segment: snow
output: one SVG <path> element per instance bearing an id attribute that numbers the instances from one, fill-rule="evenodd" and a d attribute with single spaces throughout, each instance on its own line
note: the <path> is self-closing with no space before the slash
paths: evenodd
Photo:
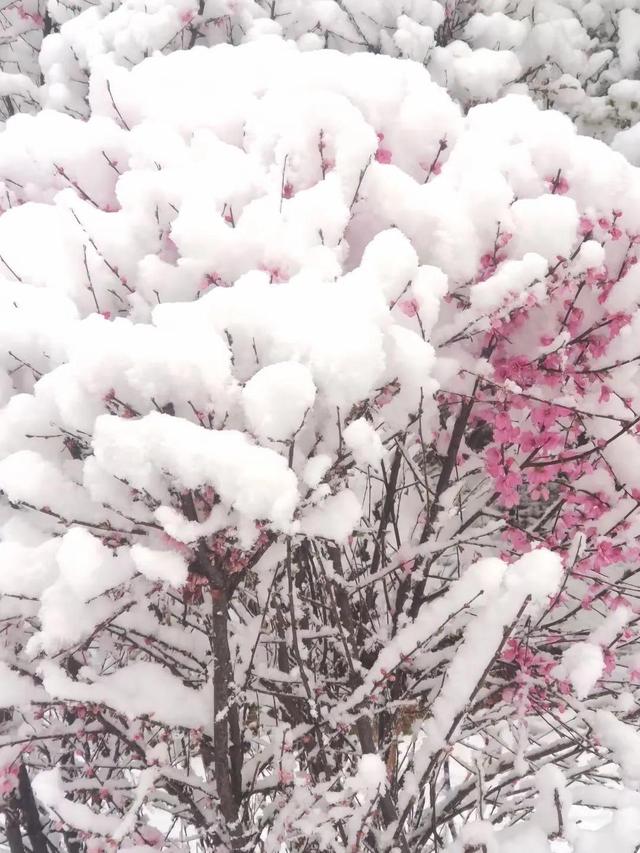
<path id="1" fill-rule="evenodd" d="M 452 61 L 452 68 L 458 84 L 464 91 L 468 97 L 474 100 L 494 100 L 506 83 L 513 82 L 520 76 L 522 69 L 521 65 L 517 58 L 510 50 L 490 50 L 481 47 Z"/>
<path id="2" fill-rule="evenodd" d="M 520 826 L 508 827 L 501 831 L 498 837 L 500 853 L 521 853 L 525 851 L 529 853 L 547 853 L 551 850 L 555 853 L 564 853 L 561 847 L 555 846 L 551 849 L 546 833 L 538 826 L 531 824 L 525 824 Z"/>
<path id="3" fill-rule="evenodd" d="M 640 229 L 640 183 L 632 162 L 638 94 L 637 67 L 638 15 L 628 3 L 445 4 L 431 0 L 287 0 L 270 14 L 250 0 L 132 2 L 73 10 L 51 0 L 52 29 L 40 54 L 43 111 L 11 118 L 0 136 L 0 567 L 0 703 L 16 711 L 4 721 L 0 781 L 26 742 L 36 795 L 53 816 L 89 833 L 97 853 L 104 834 L 126 850 L 153 849 L 144 821 L 175 827 L 164 845 L 209 844 L 205 827 L 221 823 L 219 767 L 206 752 L 213 725 L 231 731 L 238 702 L 247 811 L 242 833 L 259 828 L 266 853 L 305 841 L 321 850 L 363 845 L 359 832 L 392 850 L 395 822 L 372 802 L 382 790 L 407 818 L 408 844 L 424 843 L 422 798 L 434 781 L 443 828 L 442 849 L 459 852 L 478 844 L 488 853 L 587 853 L 636 838 L 639 765 L 635 605 L 624 572 L 637 564 L 637 340 L 635 235 Z M 101 721 L 111 799 L 96 805 L 86 756 Z M 214 716 L 212 682 L 220 663 L 214 634 L 227 618 L 230 703 Z M 362 733 L 383 711 L 399 749 L 364 753 Z M 570 793 L 586 778 L 594 807 L 616 809 L 610 824 L 596 831 L 575 819 L 589 796 Z M 0 90 L 25 103 L 39 85 L 2 71 Z M 565 740 L 585 745 L 585 757 L 557 759 Z M 454 441 L 464 400 L 474 401 L 459 447 Z M 390 509 L 388 453 L 400 461 Z M 188 571 L 195 555 L 209 562 L 209 579 Z M 606 139 L 628 123 L 611 148 L 584 135 L 585 128 Z M 61 708 L 76 714 L 59 743 Z M 508 470 L 514 483 L 509 507 L 500 486 Z M 557 791 L 566 837 L 548 839 L 558 828 Z M 541 110 L 522 93 L 565 110 Z M 440 775 L 457 763 L 449 789 Z"/>
<path id="4" fill-rule="evenodd" d="M 463 853 L 467 850 L 479 847 L 481 850 L 485 850 L 489 853 L 499 853 L 500 849 L 499 842 L 496 837 L 494 829 L 488 822 L 480 821 L 476 821 L 463 827 L 459 837 L 451 847 L 451 853 Z"/>
<path id="5" fill-rule="evenodd" d="M 595 240 L 587 240 L 583 242 L 577 255 L 573 262 L 574 268 L 577 272 L 585 271 L 590 268 L 595 269 L 600 268 L 605 261 L 605 252 L 603 246 Z"/>
<path id="6" fill-rule="evenodd" d="M 357 465 L 378 467 L 384 455 L 384 450 L 381 439 L 372 426 L 363 418 L 358 418 L 350 423 L 343 431 L 343 436 L 346 446 L 351 450 Z"/>
<path id="7" fill-rule="evenodd" d="M 448 281 L 446 274 L 436 267 L 422 264 L 418 270 L 412 282 L 411 290 L 419 304 L 418 309 L 423 328 L 428 335 L 437 321 L 442 297 L 446 294 Z"/>
<path id="8" fill-rule="evenodd" d="M 160 664 L 143 661 L 138 661 L 124 666 L 111 674 L 92 679 L 88 682 L 74 681 L 58 666 L 52 662 L 44 662 L 40 668 L 44 688 L 52 697 L 83 702 L 104 702 L 131 719 L 145 714 L 163 723 L 194 728 L 207 725 L 211 718 L 210 695 L 208 690 L 189 688 Z"/>
<path id="9" fill-rule="evenodd" d="M 376 754 L 363 754 L 358 761 L 358 766 L 356 774 L 347 780 L 347 787 L 355 791 L 371 794 L 385 791 L 388 783 L 387 776 L 387 769 L 384 762 L 381 757 Z"/>
<path id="10" fill-rule="evenodd" d="M 213 534 L 227 526 L 233 521 L 233 515 L 225 506 L 220 505 L 213 508 L 206 519 L 201 522 L 188 520 L 181 512 L 169 506 L 159 506 L 154 512 L 154 516 L 168 535 L 179 542 L 188 543 L 196 542 L 200 538 Z M 184 571 L 184 567 L 180 568 L 176 562 L 171 569 L 169 563 L 169 557 L 167 557 L 166 566 L 168 572 L 176 577 Z M 238 517 L 237 522 L 239 527 L 243 526 L 243 519 Z M 161 556 L 161 563 L 166 559 Z M 151 570 L 150 566 L 146 565 L 147 569 Z"/>
<path id="11" fill-rule="evenodd" d="M 77 491 L 57 467 L 34 451 L 23 450 L 7 456 L 0 461 L 0 487 L 12 500 L 44 505 L 66 499 L 73 500 Z"/>
<path id="12" fill-rule="evenodd" d="M 505 576 L 505 587 L 512 593 L 518 595 L 524 595 L 530 598 L 534 606 L 545 605 L 549 596 L 554 595 L 561 583 L 563 575 L 563 567 L 560 555 L 545 548 L 537 548 L 521 556 L 518 560 L 509 566 Z"/>
<path id="13" fill-rule="evenodd" d="M 129 578 L 132 570 L 125 560 L 119 559 L 97 538 L 84 528 L 76 527 L 68 531 L 62 538 L 56 557 L 60 572 L 60 579 L 80 600 L 86 602 Z"/>
<path id="14" fill-rule="evenodd" d="M 546 549 L 538 549 L 522 556 L 508 567 L 499 560 L 484 560 L 477 563 L 473 575 L 469 572 L 451 588 L 459 605 L 471 603 L 480 592 L 481 596 L 477 615 L 466 627 L 463 643 L 448 668 L 443 685 L 431 706 L 431 716 L 424 726 L 425 740 L 419 754 L 420 767 L 425 765 L 435 751 L 445 747 L 458 724 L 460 714 L 491 661 L 504 641 L 504 630 L 511 627 L 521 613 L 525 613 L 530 599 L 533 606 L 541 606 L 556 591 L 561 581 L 562 565 L 558 555 Z M 474 585 L 483 580 L 483 586 L 479 589 Z M 488 594 L 493 587 L 494 595 Z"/>
<path id="15" fill-rule="evenodd" d="M 606 618 L 590 633 L 590 641 L 598 643 L 603 647 L 607 647 L 613 644 L 625 627 L 633 618 L 633 611 L 630 606 L 620 605 L 607 614 Z"/>
<path id="16" fill-rule="evenodd" d="M 38 613 L 40 630 L 33 634 L 26 645 L 25 650 L 27 657 L 34 658 L 43 651 L 50 654 L 58 653 L 64 649 L 90 637 L 98 625 L 112 616 L 114 608 L 106 597 L 98 597 L 89 603 L 85 602 L 72 586 L 60 579 L 45 589 L 40 598 L 40 605 Z M 112 586 L 110 577 L 105 577 L 104 581 L 106 586 Z"/>
<path id="17" fill-rule="evenodd" d="M 379 232 L 367 245 L 361 260 L 360 269 L 363 274 L 372 280 L 369 286 L 378 285 L 389 301 L 396 300 L 416 275 L 418 268 L 418 257 L 414 247 L 405 235 L 399 229 L 395 228 Z"/>
<path id="18" fill-rule="evenodd" d="M 210 483 L 227 504 L 250 518 L 267 518 L 287 530 L 298 499 L 297 482 L 284 457 L 269 449 L 252 445 L 243 433 L 230 430 L 208 430 L 182 419 L 153 412 L 137 421 L 103 415 L 96 420 L 93 443 L 96 461 L 103 473 L 125 478 L 138 488 L 156 490 L 161 483 L 163 470 L 169 470 L 184 489 L 194 489 Z"/>
<path id="19" fill-rule="evenodd" d="M 593 726 L 596 734 L 603 745 L 611 751 L 615 760 L 620 766 L 625 777 L 633 783 L 637 783 L 640 778 L 640 736 L 634 724 L 625 722 L 616 718 L 610 711 L 598 710 L 593 716 Z"/>
<path id="20" fill-rule="evenodd" d="M 436 361 L 433 345 L 423 339 L 421 335 L 414 331 L 398 326 L 390 328 L 388 347 L 388 365 L 393 376 L 401 380 L 403 397 L 411 399 L 413 404 L 420 398 L 422 393 L 426 399 L 431 399 L 438 388 L 438 383 L 432 376 Z"/>
<path id="21" fill-rule="evenodd" d="M 561 664 L 558 670 L 560 674 L 568 678 L 571 683 L 578 698 L 582 699 L 586 697 L 603 674 L 604 668 L 604 656 L 600 646 L 590 642 L 581 642 L 572 645 L 564 651 Z"/>
<path id="22" fill-rule="evenodd" d="M 327 454 L 319 454 L 310 458 L 305 465 L 302 476 L 304 482 L 311 488 L 316 488 L 319 484 L 332 464 L 332 457 Z"/>
<path id="23" fill-rule="evenodd" d="M 108 835 L 118 827 L 118 820 L 115 816 L 98 814 L 83 803 L 66 798 L 59 767 L 50 770 L 42 771 L 33 779 L 33 789 L 39 801 L 46 807 L 52 810 L 52 814 L 57 815 L 79 829 L 89 832 L 97 832 Z"/>
<path id="24" fill-rule="evenodd" d="M 615 845 L 617 853 L 633 853 L 637 845 L 637 840 L 640 829 L 640 822 L 637 807 L 631 808 L 620 808 L 613 813 L 608 823 L 603 828 L 597 828 L 593 831 L 584 830 L 577 835 L 575 847 L 576 853 L 599 853 L 604 845 Z"/>
<path id="25" fill-rule="evenodd" d="M 95 314 L 76 326 L 68 338 L 68 353 L 75 366 L 74 375 L 82 391 L 92 394 L 99 390 L 106 395 L 112 388 L 135 405 L 152 398 L 161 406 L 180 397 L 188 398 L 197 408 L 208 409 L 214 401 L 221 403 L 231 382 L 230 354 L 226 344 L 215 332 L 203 337 L 186 334 L 186 330 L 157 328 L 151 325 L 135 324 L 123 319 L 117 319 L 111 323 Z M 53 393 L 62 409 L 61 393 L 56 388 Z M 166 355 L 170 352 L 172 357 L 167 361 Z"/>
<path id="26" fill-rule="evenodd" d="M 344 489 L 336 494 L 328 496 L 317 505 L 306 511 L 300 519 L 299 532 L 307 536 L 316 537 L 322 537 L 343 544 L 353 532 L 359 522 L 362 512 L 361 506 L 355 494 L 350 489 Z"/>
<path id="27" fill-rule="evenodd" d="M 487 280 L 474 285 L 471 290 L 471 297 L 472 305 L 477 311 L 488 312 L 499 306 L 508 296 L 521 296 L 537 282 L 544 278 L 547 271 L 546 259 L 539 254 L 528 252 L 519 260 L 505 261 L 494 275 L 490 276 Z"/>
<path id="28" fill-rule="evenodd" d="M 434 42 L 434 32 L 432 26 L 426 26 L 415 21 L 406 15 L 400 15 L 397 20 L 397 29 L 393 36 L 394 41 L 403 56 L 418 61 L 425 61 Z"/>
<path id="29" fill-rule="evenodd" d="M 19 674 L 10 668 L 4 661 L 0 661 L 0 708 L 7 709 L 13 706 L 28 706 L 30 702 L 47 700 L 45 692 L 28 677 Z"/>
<path id="30" fill-rule="evenodd" d="M 640 165 L 640 122 L 627 129 L 619 131 L 614 137 L 612 144 L 613 149 L 621 153 L 635 166 Z"/>
<path id="31" fill-rule="evenodd" d="M 284 362 L 268 366 L 257 372 L 246 384 L 242 393 L 243 406 L 250 430 L 263 439 L 268 438 L 281 441 L 288 439 L 300 428 L 306 413 L 313 405 L 316 394 L 316 390 L 311 373 L 304 365 L 294 362 Z"/>
<path id="32" fill-rule="evenodd" d="M 485 14 L 478 12 L 471 16 L 465 27 L 464 35 L 474 46 L 494 49 L 501 45 L 503 50 L 509 50 L 515 47 L 519 47 L 527 36 L 529 21 L 514 19 L 500 12 L 495 12 L 491 14 Z"/>
<path id="33" fill-rule="evenodd" d="M 555 261 L 557 257 L 569 257 L 575 242 L 579 217 L 575 201 L 569 197 L 554 195 L 544 195 L 534 199 L 520 199 L 514 202 L 511 208 L 515 234 L 513 250 L 519 253 L 535 253 L 542 256 L 548 261 Z"/>
<path id="34" fill-rule="evenodd" d="M 37 596 L 54 581 L 58 573 L 55 557 L 59 547 L 59 541 L 49 540 L 34 546 L 14 541 L 10 530 L 4 529 L 0 544 L 0 564 L 2 568 L 0 575 L 0 593 L 14 595 Z"/>
<path id="35" fill-rule="evenodd" d="M 130 550 L 130 554 L 136 569 L 151 580 L 158 580 L 169 583 L 175 586 L 180 586 L 186 581 L 188 573 L 188 566 L 183 556 L 175 552 L 154 550 L 136 543 Z"/>
<path id="36" fill-rule="evenodd" d="M 631 8 L 621 8 L 618 14 L 618 24 L 620 36 L 619 47 L 620 67 L 623 74 L 633 77 L 640 64 L 640 15 Z"/>

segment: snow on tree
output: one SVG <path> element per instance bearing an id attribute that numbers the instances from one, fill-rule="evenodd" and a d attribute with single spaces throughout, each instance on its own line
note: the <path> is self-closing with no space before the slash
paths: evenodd
<path id="1" fill-rule="evenodd" d="M 127 68 L 152 54 L 226 42 L 235 44 L 278 33 L 308 51 L 328 47 L 342 52 L 367 51 L 415 60 L 428 66 L 434 80 L 445 87 L 466 108 L 508 93 L 529 93 L 542 105 L 559 109 L 576 120 L 581 131 L 608 140 L 620 130 L 619 149 L 635 163 L 639 155 L 635 128 L 640 119 L 640 11 L 632 0 L 460 0 L 231 0 L 135 0 L 69 4 L 36 0 L 17 0 L 2 8 L 0 102 L 4 117 L 42 105 L 78 115 L 87 115 L 89 74 L 105 54 Z"/>
<path id="2" fill-rule="evenodd" d="M 128 70 L 107 57 L 93 69 L 88 121 L 51 111 L 12 117 L 0 139 L 0 268 L 0 625 L 0 789 L 5 848 L 18 851 L 423 851 L 548 853 L 562 843 L 581 853 L 615 842 L 619 853 L 633 853 L 638 837 L 638 691 L 639 323 L 640 177 L 623 156 L 576 132 L 570 120 L 519 95 L 471 109 L 466 117 L 420 65 L 366 53 L 304 52 L 276 37 L 236 47 L 225 45 L 154 56 Z M 581 818 L 592 807 L 605 814 L 593 831 Z"/>

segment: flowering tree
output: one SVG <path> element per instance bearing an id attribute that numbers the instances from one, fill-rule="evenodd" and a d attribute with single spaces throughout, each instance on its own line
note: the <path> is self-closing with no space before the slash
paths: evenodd
<path id="1" fill-rule="evenodd" d="M 369 0 L 166 0 L 67 4 L 37 0 L 22 0 L 5 5 L 0 19 L 5 37 L 0 41 L 0 110 L 4 117 L 42 105 L 82 116 L 88 114 L 89 73 L 105 53 L 127 68 L 157 51 L 167 52 L 227 42 L 236 44 L 274 33 L 296 41 L 304 51 L 328 47 L 342 52 L 367 51 L 412 59 L 427 65 L 435 81 L 444 86 L 466 108 L 510 92 L 530 93 L 540 104 L 567 112 L 582 132 L 609 140 L 620 130 L 619 148 L 635 163 L 639 147 L 635 127 L 640 117 L 640 90 L 637 78 L 640 67 L 640 14 L 628 0 L 601 0 L 578 4 L 569 0 Z"/>
<path id="2" fill-rule="evenodd" d="M 576 135 L 570 120 L 517 95 L 463 114 L 419 65 L 380 56 L 301 51 L 275 38 L 156 56 L 128 70 L 105 60 L 92 74 L 88 122 L 53 112 L 12 117 L 0 139 L 2 308 L 0 323 L 1 805 L 5 846 L 9 851 L 424 851 L 550 853 L 559 844 L 581 853 L 615 842 L 622 853 L 637 845 L 640 739 L 636 727 L 640 658 L 637 648 L 639 350 L 636 253 L 640 232 L 640 178 L 626 160 L 598 141 Z"/>

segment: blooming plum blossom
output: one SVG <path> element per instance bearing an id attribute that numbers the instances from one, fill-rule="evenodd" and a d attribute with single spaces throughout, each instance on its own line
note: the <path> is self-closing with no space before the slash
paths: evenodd
<path id="1" fill-rule="evenodd" d="M 640 410 L 638 276 L 640 176 L 629 161 L 602 142 L 577 134 L 568 117 L 538 107 L 511 77 L 527 74 L 549 44 L 577 75 L 581 62 L 610 59 L 611 74 L 634 74 L 633 35 L 617 35 L 619 50 L 598 58 L 581 34 L 610 26 L 594 8 L 562 17 L 551 5 L 529 20 L 507 16 L 501 4 L 414 3 L 415 21 L 396 4 L 291 4 L 288 16 L 237 0 L 201 6 L 164 4 L 16 11 L 24 26 L 49 26 L 41 54 L 46 111 L 10 117 L 0 138 L 0 583 L 1 829 L 7 850 L 108 851 L 433 851 L 554 853 L 562 843 L 583 852 L 612 839 L 638 844 L 624 817 L 636 804 L 640 769 L 637 604 Z M 553 77 L 544 84 L 561 99 L 591 83 Z M 585 823 L 581 804 L 608 810 L 597 828 Z M 444 72 L 453 67 L 452 96 L 430 78 Z M 488 77 L 475 91 L 472 70 L 480 64 Z M 480 102 L 511 87 L 520 88 L 494 103 Z"/>

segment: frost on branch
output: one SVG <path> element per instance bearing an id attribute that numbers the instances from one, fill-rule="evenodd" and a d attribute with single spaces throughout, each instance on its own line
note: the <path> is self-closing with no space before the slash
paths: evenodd
<path id="1" fill-rule="evenodd" d="M 366 53 L 306 52 L 279 40 L 258 40 L 233 50 L 228 45 L 153 57 L 133 68 L 97 67 L 88 122 L 52 112 L 13 118 L 0 138 L 0 180 L 8 208 L 0 217 L 0 558 L 1 656 L 0 801 L 6 845 L 14 853 L 20 840 L 70 853 L 118 850 L 409 851 L 549 851 L 568 843 L 581 853 L 606 837 L 637 843 L 628 809 L 638 804 L 637 653 L 639 318 L 637 306 L 640 180 L 632 165 L 598 141 L 576 135 L 570 120 L 518 96 L 462 112 L 420 66 Z M 596 834 L 583 819 L 583 808 L 609 808 Z"/>

